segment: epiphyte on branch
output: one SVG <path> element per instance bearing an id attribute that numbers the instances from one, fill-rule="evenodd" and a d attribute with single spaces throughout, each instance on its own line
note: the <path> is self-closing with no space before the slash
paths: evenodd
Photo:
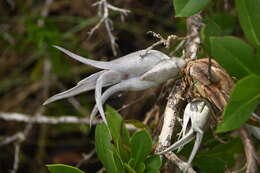
<path id="1" fill-rule="evenodd" d="M 133 91 L 144 90 L 153 87 L 157 86 L 171 78 L 177 76 L 177 75 L 182 67 L 186 66 L 185 60 L 176 57 L 171 58 L 165 54 L 159 51 L 155 50 L 142 50 L 134 52 L 114 60 L 108 62 L 102 61 L 97 61 L 85 58 L 75 54 L 65 49 L 58 46 L 53 46 L 63 52 L 74 59 L 79 61 L 83 63 L 103 70 L 96 73 L 78 82 L 76 86 L 68 90 L 61 93 L 55 95 L 46 100 L 43 104 L 45 105 L 58 100 L 74 96 L 79 94 L 83 92 L 89 91 L 95 89 L 95 98 L 96 104 L 91 114 L 91 121 L 98 112 L 99 112 L 104 122 L 107 123 L 104 112 L 103 107 L 104 102 L 113 94 L 120 91 Z M 102 94 L 102 87 L 112 86 L 109 88 Z"/>

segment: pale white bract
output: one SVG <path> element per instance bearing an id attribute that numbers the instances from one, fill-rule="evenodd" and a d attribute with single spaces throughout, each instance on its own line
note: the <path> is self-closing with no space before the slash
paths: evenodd
<path id="1" fill-rule="evenodd" d="M 189 159 L 187 163 L 187 167 L 182 172 L 186 172 L 190 166 L 198 150 L 202 140 L 203 136 L 204 129 L 205 129 L 208 123 L 211 113 L 212 115 L 211 108 L 210 103 L 209 103 L 205 100 L 196 100 L 187 104 L 184 111 L 182 128 L 181 133 L 181 138 L 169 147 L 166 149 L 158 153 L 158 154 L 162 154 L 179 149 L 179 150 L 185 145 L 191 141 L 194 137 L 196 138 L 192 151 L 189 157 Z M 189 121 L 191 125 L 189 130 L 187 133 L 187 130 Z"/>
<path id="2" fill-rule="evenodd" d="M 159 51 L 155 50 L 142 50 L 134 52 L 114 60 L 108 62 L 102 61 L 97 61 L 85 58 L 75 54 L 65 49 L 58 46 L 53 46 L 63 52 L 74 59 L 79 61 L 83 63 L 103 70 L 92 75 L 78 82 L 76 86 L 68 90 L 61 93 L 55 95 L 46 100 L 43 105 L 45 105 L 58 100 L 74 96 L 79 94 L 83 92 L 89 91 L 95 89 L 95 98 L 96 104 L 91 114 L 91 121 L 98 112 L 99 112 L 104 122 L 107 124 L 103 107 L 104 102 L 113 94 L 120 91 L 131 91 L 144 90 L 153 87 L 157 86 L 171 78 L 175 77 L 179 73 L 180 69 L 187 65 L 186 64 L 185 60 L 178 58 L 170 58 L 165 54 Z M 102 94 L 102 87 L 112 86 L 109 88 Z"/>

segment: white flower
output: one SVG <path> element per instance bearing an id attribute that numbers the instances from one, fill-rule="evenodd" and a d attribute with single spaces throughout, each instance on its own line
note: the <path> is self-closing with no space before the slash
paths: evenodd
<path id="1" fill-rule="evenodd" d="M 87 91 L 95 89 L 95 95 L 96 105 L 93 110 L 91 114 L 91 120 L 99 112 L 104 122 L 107 123 L 104 112 L 103 107 L 104 102 L 113 94 L 120 91 L 130 91 L 142 90 L 157 86 L 171 78 L 176 76 L 180 70 L 180 68 L 184 67 L 186 64 L 185 60 L 177 58 L 170 58 L 165 54 L 159 51 L 155 50 L 142 50 L 134 52 L 114 60 L 108 62 L 91 60 L 92 59 L 87 59 L 58 46 L 53 46 L 63 52 L 69 56 L 85 64 L 90 65 L 103 70 L 92 75 L 78 82 L 76 86 L 68 90 L 61 93 L 55 95 L 46 100 L 43 105 L 45 105 L 58 100 L 74 96 Z M 109 88 L 102 94 L 102 88 L 108 86 L 112 86 Z"/>

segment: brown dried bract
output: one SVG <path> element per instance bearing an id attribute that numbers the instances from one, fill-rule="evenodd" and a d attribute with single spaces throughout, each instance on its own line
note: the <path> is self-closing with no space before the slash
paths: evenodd
<path id="1" fill-rule="evenodd" d="M 232 79 L 229 75 L 216 61 L 212 59 L 211 62 L 211 69 L 209 73 L 209 59 L 207 58 L 202 58 L 204 59 L 200 59 L 193 61 L 188 62 L 187 67 L 183 70 L 186 75 L 185 80 L 188 84 L 189 88 L 187 96 L 190 98 L 198 97 L 202 97 L 208 100 L 213 104 L 221 111 L 223 111 L 224 107 L 227 103 L 232 87 L 233 89 L 234 83 Z"/>

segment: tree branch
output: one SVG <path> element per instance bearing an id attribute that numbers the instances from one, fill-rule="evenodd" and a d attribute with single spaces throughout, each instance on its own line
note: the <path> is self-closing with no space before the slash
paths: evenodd
<path id="1" fill-rule="evenodd" d="M 98 6 L 98 16 L 101 18 L 97 24 L 93 27 L 89 33 L 89 38 L 91 37 L 96 30 L 100 27 L 103 22 L 104 24 L 108 34 L 111 46 L 114 56 L 118 55 L 117 54 L 117 49 L 116 51 L 117 46 L 116 42 L 116 38 L 113 34 L 112 32 L 113 28 L 113 23 L 111 19 L 109 18 L 109 14 L 110 10 L 113 11 L 119 12 L 121 16 L 121 19 L 124 20 L 124 16 L 128 15 L 129 12 L 130 14 L 130 10 L 122 9 L 114 6 L 108 3 L 107 0 L 101 0 L 93 4 L 93 6 Z"/>
<path id="2" fill-rule="evenodd" d="M 179 80 L 177 80 L 173 89 L 169 97 L 164 113 L 164 120 L 162 129 L 159 137 L 158 146 L 157 144 L 156 152 L 160 151 L 170 146 L 172 137 L 173 130 L 174 130 L 177 118 L 180 112 L 182 107 L 184 106 L 183 97 L 183 96 L 185 92 L 185 86 L 182 86 L 182 82 L 179 78 Z M 185 46 L 184 57 L 187 59 L 194 59 L 197 57 L 197 53 L 201 41 L 199 35 L 202 24 L 201 22 L 202 20 L 200 14 L 197 14 L 192 16 L 187 19 L 187 26 L 188 30 L 186 43 Z M 172 162 L 178 166 L 180 170 L 182 170 L 187 166 L 186 162 L 183 161 L 176 156 L 173 152 L 170 152 L 163 155 Z M 186 171 L 189 173 L 195 173 L 197 172 L 190 168 Z"/>
<path id="3" fill-rule="evenodd" d="M 244 145 L 244 148 L 247 162 L 246 169 L 246 173 L 257 173 L 258 171 L 257 161 L 257 157 L 255 149 L 253 144 L 245 128 L 243 126 L 239 131 L 240 137 Z"/>

